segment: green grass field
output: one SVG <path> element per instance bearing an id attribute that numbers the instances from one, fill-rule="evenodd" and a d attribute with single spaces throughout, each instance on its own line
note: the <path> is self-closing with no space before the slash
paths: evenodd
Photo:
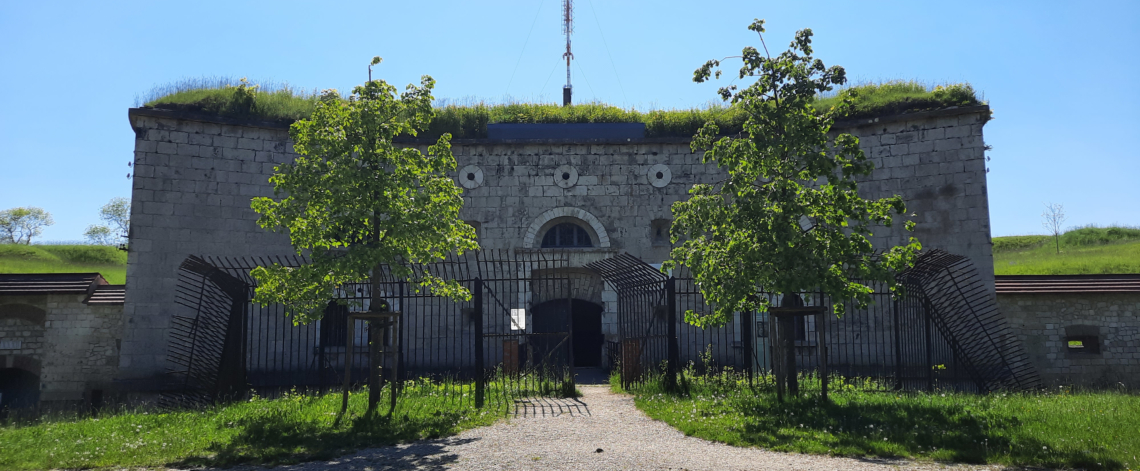
<path id="1" fill-rule="evenodd" d="M 26 245 L 0 244 L 0 273 L 100 273 L 110 284 L 125 284 L 127 253 L 114 247 L 81 245 Z"/>
<path id="2" fill-rule="evenodd" d="M 752 391 L 738 377 L 710 381 L 690 377 L 687 394 L 667 393 L 655 382 L 634 389 L 636 405 L 651 417 L 665 422 L 688 435 L 738 446 L 753 446 L 779 451 L 859 457 L 898 457 L 922 460 L 1091 469 L 1140 469 L 1140 395 L 1118 392 L 1073 392 L 1067 388 L 1033 393 L 979 395 L 953 392 L 915 393 L 868 392 L 833 381 L 829 404 L 820 402 L 817 394 L 778 402 L 768 383 Z"/>
<path id="3" fill-rule="evenodd" d="M 357 449 L 453 435 L 465 429 L 491 424 L 504 416 L 502 408 L 488 407 L 476 410 L 471 404 L 472 384 L 415 382 L 407 385 L 401 394 L 395 414 L 387 415 L 387 407 L 380 407 L 380 413 L 367 413 L 367 392 L 357 392 L 351 396 L 348 413 L 340 423 L 335 422 L 342 402 L 339 392 L 322 395 L 289 394 L 277 399 L 256 399 L 199 411 L 159 411 L 106 414 L 99 418 L 48 418 L 29 424 L 0 426 L 0 469 L 13 470 L 161 467 L 192 468 L 245 464 L 273 465 L 336 457 Z M 501 392 L 489 386 L 488 401 Z"/>
<path id="4" fill-rule="evenodd" d="M 1140 229 L 1124 227 L 1086 227 L 1068 231 L 1060 237 L 1060 253 L 1057 253 L 1056 241 L 1050 236 L 1027 236 L 995 237 L 993 248 L 995 275 L 1050 275 L 1073 274 L 1140 274 Z"/>

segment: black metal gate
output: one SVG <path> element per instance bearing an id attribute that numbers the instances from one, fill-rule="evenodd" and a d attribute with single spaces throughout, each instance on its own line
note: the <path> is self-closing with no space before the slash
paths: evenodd
<path id="1" fill-rule="evenodd" d="M 569 280 L 562 272 L 568 265 L 566 254 L 550 253 L 513 257 L 501 252 L 476 252 L 413 268 L 461 283 L 472 292 L 472 300 L 459 302 L 416 290 L 414 286 L 392 276 L 386 268 L 381 274 L 380 295 L 394 311 L 403 313 L 399 330 L 400 360 L 396 372 L 401 379 L 428 378 L 448 384 L 476 383 L 475 394 L 469 399 L 481 407 L 486 402 L 511 406 L 517 397 L 573 391 L 572 323 L 536 316 L 535 305 L 569 305 Z M 168 405 L 202 405 L 253 389 L 265 392 L 299 387 L 318 389 L 336 388 L 342 384 L 347 356 L 352 355 L 352 377 L 362 382 L 367 378 L 369 330 L 358 324 L 349 339 L 346 319 L 350 311 L 367 311 L 372 295 L 370 283 L 342 285 L 326 309 L 324 319 L 305 325 L 295 325 L 280 305 L 259 306 L 250 302 L 256 282 L 248 273 L 255 267 L 268 265 L 299 266 L 307 261 L 297 256 L 267 257 L 190 257 L 184 262 L 178 288 L 178 303 L 183 309 L 176 318 L 171 340 L 171 370 L 174 387 L 163 398 Z"/>
<path id="2" fill-rule="evenodd" d="M 940 388 L 985 392 L 997 389 L 1029 389 L 1039 383 L 1020 346 L 1001 318 L 968 259 L 936 250 L 922 254 L 915 269 L 899 277 L 909 294 L 900 300 L 883 284 L 873 284 L 872 302 L 864 310 L 847 301 L 845 317 L 797 315 L 792 318 L 791 347 L 799 373 L 808 377 L 804 385 L 821 385 L 819 374 L 826 363 L 829 376 L 861 381 L 862 388 L 928 390 Z M 773 342 L 777 329 L 770 313 L 737 313 L 722 327 L 701 329 L 682 320 L 686 311 L 705 312 L 711 308 L 685 270 L 668 277 L 635 257 L 625 254 L 588 265 L 618 289 L 618 340 L 609 343 L 612 364 L 619 365 L 623 386 L 639 382 L 652 373 L 672 373 L 686 367 L 700 374 L 734 371 L 746 375 L 751 383 L 755 375 L 771 375 L 784 351 Z M 801 293 L 807 306 L 827 307 L 829 313 L 832 301 L 819 293 Z M 775 306 L 782 305 L 780 296 L 761 292 Z"/>

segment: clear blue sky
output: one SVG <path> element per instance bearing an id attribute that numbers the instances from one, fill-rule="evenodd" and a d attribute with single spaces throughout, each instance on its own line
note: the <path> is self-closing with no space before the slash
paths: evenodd
<path id="1" fill-rule="evenodd" d="M 592 99 L 641 109 L 697 107 L 715 98 L 716 85 L 691 83 L 692 71 L 704 61 L 738 53 L 742 46 L 757 44 L 756 36 L 744 28 L 755 17 L 767 19 L 769 47 L 782 51 L 798 28 L 813 28 L 817 57 L 845 68 L 857 80 L 915 79 L 931 83 L 968 81 L 990 102 L 996 117 L 985 128 L 986 143 L 993 145 L 989 189 L 993 236 L 1039 233 L 1044 202 L 1064 203 L 1070 225 L 1140 224 L 1140 146 L 1136 145 L 1140 121 L 1140 1 L 1038 2 L 987 1 L 977 2 L 626 1 L 576 0 L 574 84 L 576 101 Z M 558 101 L 565 74 L 558 0 L 521 1 L 287 2 L 0 2 L 0 150 L 0 207 L 41 206 L 53 214 L 56 224 L 44 231 L 44 240 L 79 240 L 86 225 L 97 223 L 97 209 L 113 197 L 130 195 L 129 173 L 134 141 L 126 110 L 152 87 L 184 78 L 219 75 L 285 82 L 304 89 L 349 88 L 366 80 L 366 62 L 376 54 L 385 58 L 376 75 L 400 86 L 429 73 L 438 81 L 436 97 L 455 99 Z"/>

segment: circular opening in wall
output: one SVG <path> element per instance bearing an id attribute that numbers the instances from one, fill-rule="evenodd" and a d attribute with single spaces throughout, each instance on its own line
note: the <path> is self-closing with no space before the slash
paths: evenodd
<path id="1" fill-rule="evenodd" d="M 658 179 L 662 179 L 664 176 L 663 172 L 659 171 L 656 174 L 656 178 Z"/>
<path id="2" fill-rule="evenodd" d="M 474 181 L 476 177 L 474 173 L 468 173 L 467 176 L 467 180 L 472 181 Z"/>
<path id="3" fill-rule="evenodd" d="M 563 174 L 562 172 L 562 179 L 564 180 L 568 180 L 570 179 L 570 175 L 568 172 L 564 172 Z"/>

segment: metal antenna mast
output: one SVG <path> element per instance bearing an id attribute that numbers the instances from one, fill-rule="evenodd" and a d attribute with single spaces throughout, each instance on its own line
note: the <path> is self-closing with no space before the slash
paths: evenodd
<path id="1" fill-rule="evenodd" d="M 571 34 L 573 30 L 573 0 L 562 0 L 563 8 L 563 31 L 566 36 L 566 52 L 562 55 L 566 60 L 567 70 L 566 74 L 567 78 L 566 84 L 563 89 L 563 106 L 571 105 L 572 86 L 571 81 L 570 61 L 574 58 L 571 49 Z"/>

